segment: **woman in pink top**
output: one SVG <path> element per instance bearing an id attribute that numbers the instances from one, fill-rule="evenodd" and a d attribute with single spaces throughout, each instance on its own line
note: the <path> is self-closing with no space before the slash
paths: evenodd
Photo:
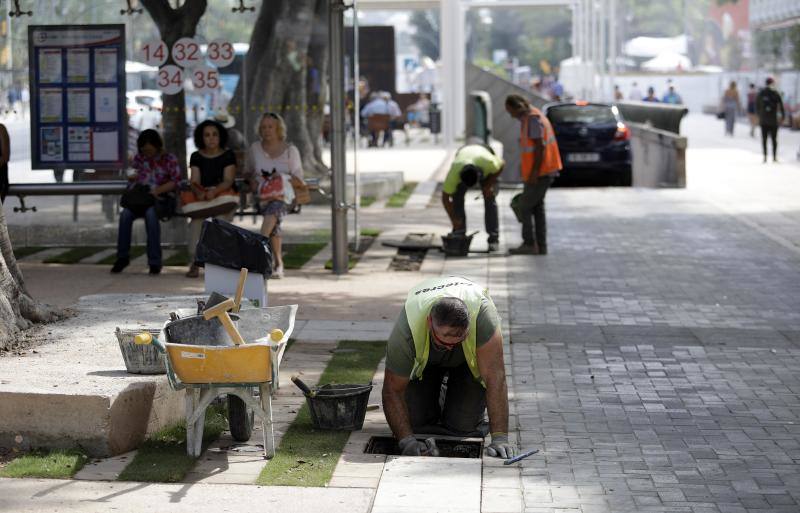
<path id="1" fill-rule="evenodd" d="M 258 196 L 259 208 L 264 217 L 260 231 L 262 235 L 269 237 L 274 260 L 273 278 L 282 278 L 284 273 L 282 254 L 281 222 L 287 211 L 287 205 L 292 203 L 294 193 L 289 181 L 290 175 L 302 179 L 303 175 L 300 154 L 296 147 L 286 142 L 286 125 L 281 116 L 275 113 L 264 113 L 261 118 L 258 127 L 260 142 L 253 143 L 248 150 L 245 165 L 245 174 L 250 177 L 252 187 Z"/>

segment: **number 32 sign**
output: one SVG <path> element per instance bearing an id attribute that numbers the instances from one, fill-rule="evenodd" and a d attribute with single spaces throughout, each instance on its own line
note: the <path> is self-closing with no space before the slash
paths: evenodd
<path id="1" fill-rule="evenodd" d="M 157 86 L 165 94 L 177 94 L 183 87 L 184 79 L 189 79 L 195 91 L 200 92 L 211 92 L 221 87 L 219 70 L 204 63 L 209 62 L 214 66 L 222 68 L 232 63 L 235 58 L 234 46 L 229 42 L 218 40 L 213 41 L 206 47 L 205 58 L 199 42 L 192 38 L 180 38 L 173 46 L 170 53 L 165 42 L 159 40 L 147 42 L 140 48 L 139 59 L 151 66 L 160 66 L 157 79 Z M 170 54 L 176 65 L 169 65 L 163 66 Z"/>

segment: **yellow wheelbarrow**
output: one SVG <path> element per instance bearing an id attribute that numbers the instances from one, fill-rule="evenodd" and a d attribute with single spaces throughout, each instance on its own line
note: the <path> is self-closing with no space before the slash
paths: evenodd
<path id="1" fill-rule="evenodd" d="M 184 340 L 179 343 L 171 343 L 169 335 L 171 322 L 167 322 L 162 332 L 166 334 L 163 341 L 149 333 L 140 333 L 135 339 L 136 344 L 152 344 L 165 355 L 168 380 L 174 390 L 186 389 L 186 407 L 187 453 L 196 458 L 201 454 L 205 409 L 220 395 L 236 396 L 261 420 L 264 440 L 264 456 L 269 459 L 275 454 L 271 404 L 272 386 L 277 384 L 278 367 L 287 341 L 293 329 L 297 305 L 292 305 L 240 310 L 237 315 L 244 319 L 244 331 L 249 337 L 245 339 L 230 317 L 229 312 L 239 310 L 241 286 L 235 299 L 228 299 L 204 311 L 202 317 L 206 320 L 214 319 L 221 323 L 233 345 L 196 345 Z M 247 269 L 243 269 L 239 285 L 243 285 Z M 253 390 L 258 388 L 259 396 L 254 397 Z"/>

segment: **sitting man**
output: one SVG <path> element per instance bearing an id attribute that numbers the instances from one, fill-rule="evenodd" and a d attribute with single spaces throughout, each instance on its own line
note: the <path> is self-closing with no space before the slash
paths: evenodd
<path id="1" fill-rule="evenodd" d="M 386 419 L 405 456 L 430 455 L 428 446 L 415 438 L 414 433 L 460 436 L 485 436 L 487 431 L 483 412 L 487 410 L 492 441 L 487 450 L 487 455 L 505 458 L 513 457 L 517 453 L 516 445 L 508 441 L 508 402 L 500 321 L 496 308 L 485 290 L 467 279 L 449 276 L 425 280 L 411 290 L 389 338 L 382 398 Z"/>
<path id="2" fill-rule="evenodd" d="M 483 193 L 485 229 L 488 234 L 489 251 L 497 251 L 499 242 L 499 227 L 497 203 L 495 198 L 497 177 L 502 173 L 504 166 L 504 161 L 495 155 L 490 147 L 479 144 L 468 144 L 457 151 L 452 164 L 443 184 L 442 193 L 442 202 L 451 222 L 454 234 L 466 234 L 465 194 L 469 189 L 479 182 Z"/>

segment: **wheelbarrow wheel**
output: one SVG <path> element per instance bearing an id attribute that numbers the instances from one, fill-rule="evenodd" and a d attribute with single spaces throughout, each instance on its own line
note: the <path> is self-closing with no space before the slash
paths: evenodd
<path id="1" fill-rule="evenodd" d="M 244 442 L 250 439 L 254 423 L 254 414 L 243 400 L 237 396 L 233 395 L 228 395 L 228 418 L 230 431 L 233 439 L 240 442 Z"/>

